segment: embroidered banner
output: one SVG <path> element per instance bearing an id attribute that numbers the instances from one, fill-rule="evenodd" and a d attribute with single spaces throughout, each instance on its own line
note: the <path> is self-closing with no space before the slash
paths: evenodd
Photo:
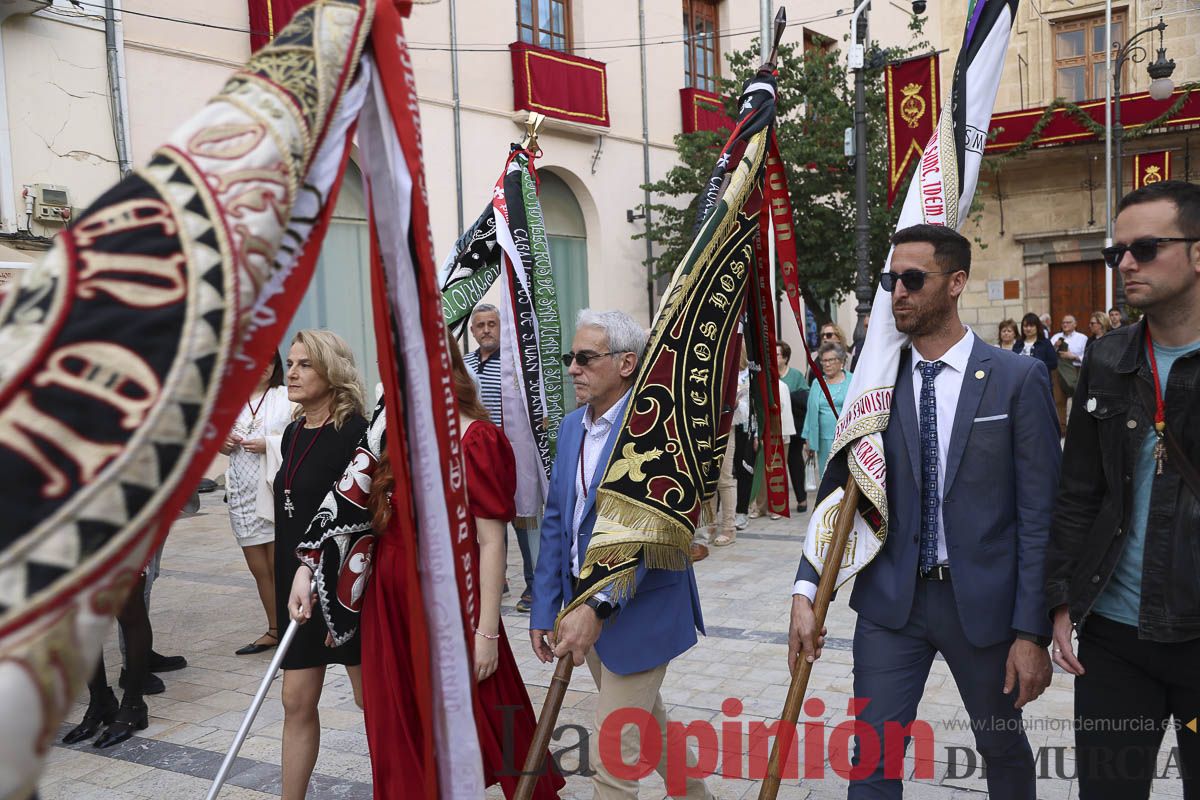
<path id="1" fill-rule="evenodd" d="M 892 207 L 899 187 L 910 165 L 919 159 L 934 129 L 940 103 L 938 82 L 939 56 L 935 53 L 888 64 L 885 68 L 885 92 L 887 112 L 888 156 L 888 179 L 887 206 Z"/>
<path id="2" fill-rule="evenodd" d="M 1139 189 L 1146 185 L 1170 179 L 1171 175 L 1171 151 L 1156 151 L 1147 153 L 1141 153 L 1134 156 L 1134 178 L 1133 189 Z"/>
<path id="3" fill-rule="evenodd" d="M 606 65 L 601 62 L 531 45 L 523 42 L 513 42 L 510 46 L 514 86 L 514 108 L 518 110 L 533 110 L 554 118 L 604 127 L 610 126 L 609 109 L 607 103 L 607 86 Z"/>

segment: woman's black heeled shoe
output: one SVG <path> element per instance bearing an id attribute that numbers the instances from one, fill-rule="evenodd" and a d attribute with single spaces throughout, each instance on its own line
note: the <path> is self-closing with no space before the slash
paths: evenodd
<path id="1" fill-rule="evenodd" d="M 99 738 L 93 743 L 94 747 L 101 749 L 111 747 L 126 741 L 132 737 L 134 732 L 146 729 L 148 725 L 148 706 L 143 702 L 127 704 L 123 702 L 113 721 Z"/>
<path id="2" fill-rule="evenodd" d="M 97 734 L 102 727 L 113 722 L 118 711 L 118 704 L 114 693 L 111 689 L 106 687 L 103 693 L 97 696 L 92 696 L 82 721 L 62 738 L 62 743 L 68 745 L 75 744 L 91 738 Z"/>
<path id="3" fill-rule="evenodd" d="M 253 642 L 235 651 L 235 655 L 251 655 L 261 653 L 279 646 L 278 628 L 268 628 L 267 633 L 263 635 L 275 640 L 271 643 L 263 643 Z"/>

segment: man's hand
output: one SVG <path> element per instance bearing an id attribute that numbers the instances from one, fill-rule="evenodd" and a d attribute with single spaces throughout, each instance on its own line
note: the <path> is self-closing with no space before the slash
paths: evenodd
<path id="1" fill-rule="evenodd" d="M 558 627 L 558 642 L 554 649 L 554 655 L 561 658 L 571 654 L 575 667 L 584 664 L 584 658 L 599 637 L 602 629 L 602 622 L 590 606 L 580 605 L 564 617 Z"/>
<path id="2" fill-rule="evenodd" d="M 539 660 L 543 663 L 549 663 L 553 661 L 554 657 L 553 649 L 555 642 L 553 631 L 538 629 L 530 629 L 530 635 L 533 651 Z"/>
<path id="3" fill-rule="evenodd" d="M 1051 651 L 1053 662 L 1072 675 L 1080 676 L 1084 674 L 1084 668 L 1075 655 L 1072 642 L 1073 626 L 1070 619 L 1068 606 L 1064 604 L 1054 610 L 1053 627 L 1053 642 Z"/>
<path id="4" fill-rule="evenodd" d="M 820 658 L 828 628 L 822 627 L 818 636 L 815 615 L 811 603 L 806 596 L 793 594 L 789 634 L 788 663 L 789 672 L 795 673 L 798 658 L 802 652 L 806 660 L 811 663 Z"/>
<path id="5" fill-rule="evenodd" d="M 1003 692 L 1008 695 L 1016 685 L 1019 689 L 1019 694 L 1013 707 L 1017 709 L 1038 698 L 1049 685 L 1052 673 L 1049 656 L 1046 649 L 1024 639 L 1015 639 L 1010 649 L 1006 664 Z"/>

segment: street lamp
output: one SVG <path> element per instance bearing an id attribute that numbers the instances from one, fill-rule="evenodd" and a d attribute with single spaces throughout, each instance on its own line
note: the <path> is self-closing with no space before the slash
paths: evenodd
<path id="1" fill-rule="evenodd" d="M 1110 198 L 1115 187 L 1114 203 L 1119 200 L 1123 185 L 1123 128 L 1121 122 L 1121 77 L 1124 64 L 1129 61 L 1140 64 L 1147 59 L 1149 54 L 1143 46 L 1135 43 L 1143 36 L 1158 31 L 1159 43 L 1156 60 L 1148 66 L 1148 73 L 1152 80 L 1149 89 L 1150 96 L 1156 100 L 1165 100 L 1174 92 L 1174 85 L 1170 78 L 1175 66 L 1174 59 L 1167 60 L 1162 37 L 1167 26 L 1161 16 L 1159 23 L 1136 33 L 1119 46 L 1115 43 L 1116 50 L 1111 74 L 1113 90 L 1113 117 L 1110 134 L 1116 147 L 1114 163 L 1115 173 L 1115 186 L 1109 189 Z M 1118 269 L 1115 276 L 1116 284 L 1114 303 L 1124 314 L 1125 308 L 1125 295 L 1123 279 Z"/>

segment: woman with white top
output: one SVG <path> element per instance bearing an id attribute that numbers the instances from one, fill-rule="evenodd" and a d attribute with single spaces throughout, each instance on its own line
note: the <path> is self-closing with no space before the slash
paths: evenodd
<path id="1" fill-rule="evenodd" d="M 226 478 L 227 503 L 231 527 L 255 582 L 268 622 L 267 632 L 251 643 L 235 651 L 236 655 L 249 655 L 263 652 L 277 646 L 279 640 L 275 596 L 274 561 L 274 496 L 272 483 L 281 461 L 281 440 L 283 431 L 291 421 L 294 406 L 288 399 L 282 362 L 277 352 L 260 377 L 259 384 L 241 410 L 233 428 L 220 451 L 230 458 Z"/>

